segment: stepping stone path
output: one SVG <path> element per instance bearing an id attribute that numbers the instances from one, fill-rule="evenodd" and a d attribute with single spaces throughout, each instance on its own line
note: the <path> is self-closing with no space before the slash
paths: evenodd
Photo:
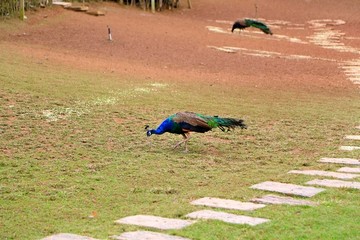
<path id="1" fill-rule="evenodd" d="M 332 172 L 328 171 L 312 170 L 293 170 L 288 172 L 289 173 L 298 174 L 309 175 L 315 175 L 328 177 L 332 177 L 342 179 L 351 179 L 355 178 L 360 177 L 360 175 L 356 174 L 346 173 Z"/>
<path id="2" fill-rule="evenodd" d="M 349 167 L 343 167 L 337 170 L 337 171 L 341 172 L 354 173 L 360 173 L 360 168 L 356 168 L 355 166 L 355 168 Z"/>
<path id="3" fill-rule="evenodd" d="M 340 148 L 338 149 L 345 151 L 349 151 L 360 150 L 360 147 L 358 146 L 340 146 Z"/>
<path id="4" fill-rule="evenodd" d="M 324 163 L 332 163 L 345 164 L 356 165 L 360 165 L 360 161 L 356 159 L 346 158 L 322 158 L 318 161 Z"/>
<path id="5" fill-rule="evenodd" d="M 61 6 L 66 9 L 82 12 L 86 12 L 88 14 L 96 16 L 104 16 L 105 14 L 105 12 L 98 10 L 89 10 L 89 7 L 80 5 L 76 6 L 72 6 L 74 5 L 70 2 L 64 2 L 61 0 L 53 0 L 52 3 L 52 5 L 56 5 Z"/>
<path id="6" fill-rule="evenodd" d="M 270 221 L 269 219 L 251 217 L 247 216 L 231 214 L 230 213 L 220 212 L 209 210 L 203 210 L 194 212 L 191 213 L 186 215 L 186 217 L 197 219 L 201 219 L 218 220 L 223 221 L 228 223 L 239 224 L 247 224 L 253 226 L 264 223 Z"/>
<path id="7" fill-rule="evenodd" d="M 96 240 L 96 239 L 89 237 L 74 234 L 66 233 L 59 233 L 61 234 L 52 235 L 42 239 L 40 240 Z"/>
<path id="8" fill-rule="evenodd" d="M 351 140 L 360 140 L 360 135 L 346 135 L 344 138 L 344 139 Z"/>
<path id="9" fill-rule="evenodd" d="M 268 204 L 277 204 L 296 205 L 301 205 L 314 206 L 319 205 L 316 203 L 311 201 L 298 199 L 295 199 L 291 197 L 286 197 L 274 195 L 266 195 L 260 198 L 254 198 L 251 200 L 252 202 Z"/>
<path id="10" fill-rule="evenodd" d="M 230 209 L 247 211 L 251 211 L 257 209 L 265 207 L 267 205 L 261 204 L 257 204 L 249 202 L 242 202 L 231 200 L 217 198 L 205 197 L 204 198 L 198 199 L 191 202 L 191 204 L 195 205 L 199 205 L 212 207 Z"/>
<path id="11" fill-rule="evenodd" d="M 250 188 L 254 189 L 271 191 L 276 192 L 293 195 L 296 195 L 306 197 L 311 197 L 325 190 L 326 189 L 319 188 L 309 187 L 291 184 L 277 182 L 267 181 L 251 186 Z"/>
<path id="12" fill-rule="evenodd" d="M 159 229 L 165 230 L 176 229 L 181 229 L 190 225 L 196 222 L 197 221 L 166 218 L 156 216 L 144 215 L 138 215 L 134 216 L 131 216 L 120 219 L 114 222 L 121 224 L 125 224 L 136 225 L 145 227 L 149 227 Z"/>
<path id="13" fill-rule="evenodd" d="M 326 179 L 322 180 L 316 179 L 306 183 L 306 184 L 311 185 L 316 185 L 328 187 L 343 188 L 349 188 L 360 189 L 360 182 L 351 182 L 339 180 L 330 180 Z"/>
<path id="14" fill-rule="evenodd" d="M 164 234 L 155 232 L 145 231 L 137 231 L 133 232 L 126 232 L 118 236 L 112 236 L 112 239 L 121 240 L 189 240 L 191 239 L 181 237 Z"/>

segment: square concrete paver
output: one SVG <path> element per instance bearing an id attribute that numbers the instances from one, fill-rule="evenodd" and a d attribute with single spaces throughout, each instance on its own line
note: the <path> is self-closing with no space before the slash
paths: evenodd
<path id="1" fill-rule="evenodd" d="M 97 240 L 94 238 L 74 234 L 66 233 L 60 233 L 58 234 L 52 235 L 44 238 L 40 240 Z"/>
<path id="2" fill-rule="evenodd" d="M 359 174 L 343 173 L 326 171 L 314 170 L 293 170 L 288 172 L 289 173 L 298 174 L 309 175 L 315 175 L 329 177 L 337 178 L 342 179 L 351 179 L 355 178 L 360 177 L 360 175 Z"/>
<path id="3" fill-rule="evenodd" d="M 360 173 L 360 167 L 343 167 L 337 170 L 337 171 L 341 172 L 352 173 Z"/>
<path id="4" fill-rule="evenodd" d="M 228 223 L 239 224 L 245 224 L 253 226 L 270 221 L 269 219 L 251 217 L 247 216 L 231 214 L 230 213 L 220 212 L 209 210 L 202 210 L 200 211 L 193 212 L 191 213 L 186 215 L 187 217 L 197 219 L 201 219 L 218 220 L 223 221 Z"/>
<path id="5" fill-rule="evenodd" d="M 306 183 L 306 184 L 313 185 L 323 186 L 327 187 L 344 188 L 349 188 L 360 189 L 360 182 L 351 182 L 339 180 L 334 180 L 324 179 L 322 180 L 316 179 Z"/>
<path id="6" fill-rule="evenodd" d="M 346 135 L 344 138 L 344 139 L 351 140 L 360 140 L 360 135 Z"/>
<path id="7" fill-rule="evenodd" d="M 360 161 L 356 159 L 348 158 L 322 158 L 318 161 L 324 163 L 332 163 L 343 164 L 356 165 L 360 165 Z"/>
<path id="8" fill-rule="evenodd" d="M 205 198 L 198 199 L 191 202 L 191 204 L 195 205 L 199 205 L 212 207 L 230 209 L 247 211 L 251 211 L 257 209 L 265 207 L 267 205 L 261 204 L 257 204 L 249 202 L 242 202 L 233 200 L 223 199 L 218 198 L 204 197 Z"/>
<path id="9" fill-rule="evenodd" d="M 296 195 L 306 197 L 311 197 L 325 190 L 326 189 L 319 188 L 309 187 L 292 184 L 283 183 L 277 182 L 267 181 L 251 186 L 250 188 L 254 189 L 271 191 L 285 194 Z"/>
<path id="10" fill-rule="evenodd" d="M 271 204 L 276 204 L 295 205 L 301 205 L 314 206 L 318 205 L 318 204 L 312 201 L 307 200 L 297 199 L 291 197 L 287 197 L 274 195 L 266 195 L 260 198 L 253 198 L 251 201 L 258 203 Z"/>
<path id="11" fill-rule="evenodd" d="M 114 236 L 110 237 L 113 239 L 120 240 L 189 240 L 191 239 L 181 237 L 164 234 L 155 232 L 145 231 L 135 231 L 133 232 L 126 232 L 118 236 Z"/>
<path id="12" fill-rule="evenodd" d="M 120 219 L 115 221 L 116 223 L 123 224 L 137 225 L 139 226 L 148 227 L 165 230 L 174 229 L 180 229 L 188 226 L 194 223 L 195 223 L 195 221 L 187 220 L 176 219 L 159 217 L 157 216 L 143 215 L 134 215 L 136 216 L 131 216 Z"/>
<path id="13" fill-rule="evenodd" d="M 340 148 L 338 149 L 345 151 L 349 151 L 360 150 L 360 146 L 340 146 Z"/>

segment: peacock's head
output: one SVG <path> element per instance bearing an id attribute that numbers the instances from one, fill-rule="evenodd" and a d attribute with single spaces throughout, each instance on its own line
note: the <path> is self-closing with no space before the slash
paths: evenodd
<path id="1" fill-rule="evenodd" d="M 152 134 L 152 130 L 149 130 L 149 125 L 146 125 L 145 128 L 146 131 L 147 129 L 146 133 L 149 138 Z"/>

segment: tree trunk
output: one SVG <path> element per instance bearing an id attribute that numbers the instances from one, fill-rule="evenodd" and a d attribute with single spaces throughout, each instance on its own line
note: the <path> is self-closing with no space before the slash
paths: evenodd
<path id="1" fill-rule="evenodd" d="M 192 9 L 192 7 L 191 0 L 187 0 L 188 4 L 188 8 L 191 9 Z"/>
<path id="2" fill-rule="evenodd" d="M 25 0 L 20 0 L 19 9 L 19 16 L 21 20 L 24 20 L 25 16 L 24 1 Z"/>
<path id="3" fill-rule="evenodd" d="M 155 0 L 151 0 L 151 9 L 152 13 L 155 13 Z"/>

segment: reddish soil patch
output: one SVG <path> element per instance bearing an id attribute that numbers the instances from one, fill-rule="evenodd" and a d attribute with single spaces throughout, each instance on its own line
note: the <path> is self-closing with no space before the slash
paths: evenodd
<path id="1" fill-rule="evenodd" d="M 193 10 L 186 9 L 186 1 L 182 1 L 182 6 L 174 11 L 165 11 L 152 14 L 135 8 L 125 7 L 110 3 L 96 4 L 90 6 L 107 12 L 105 17 L 98 17 L 54 7 L 27 14 L 29 19 L 20 27 L 16 27 L 16 31 L 3 30 L 0 34 L 0 46 L 18 51 L 37 61 L 49 61 L 91 70 L 98 70 L 133 76 L 157 79 L 170 79 L 174 81 L 203 81 L 213 83 L 276 89 L 277 90 L 292 89 L 300 91 L 319 91 L 333 93 L 356 91 L 356 87 L 348 80 L 339 65 L 342 61 L 359 58 L 359 54 L 328 49 L 310 42 L 309 38 L 316 30 L 307 22 L 314 19 L 344 19 L 345 24 L 330 27 L 345 33 L 339 41 L 353 48 L 360 49 L 360 40 L 357 35 L 360 24 L 358 17 L 360 6 L 357 0 L 286 0 L 274 0 L 271 4 L 266 0 L 247 1 L 243 0 L 193 0 Z M 257 29 L 250 29 L 245 33 L 230 34 L 231 22 L 241 17 L 255 17 L 255 3 L 257 7 L 257 16 L 267 22 L 273 22 L 274 37 L 259 33 Z M 207 47 L 209 46 L 229 46 L 248 49 L 254 51 L 269 51 L 281 55 L 269 57 L 264 57 L 240 53 L 226 53 Z M 229 32 L 229 34 L 216 33 L 208 30 L 206 26 L 217 26 Z M 301 55 L 313 57 L 309 60 L 299 60 L 285 58 L 290 55 Z M 111 27 L 114 41 L 107 41 L 107 24 Z M 299 39 L 307 43 L 303 44 L 290 41 L 279 36 Z"/>

